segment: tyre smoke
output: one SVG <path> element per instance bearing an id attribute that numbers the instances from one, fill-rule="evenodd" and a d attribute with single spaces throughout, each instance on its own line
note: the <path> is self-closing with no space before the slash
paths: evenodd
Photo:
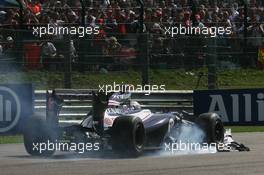
<path id="1" fill-rule="evenodd" d="M 162 149 L 162 150 L 158 152 L 159 157 L 160 156 L 172 156 L 177 155 L 194 154 L 213 153 L 217 153 L 215 145 L 211 145 L 207 143 L 204 142 L 206 135 L 202 129 L 198 126 L 195 124 L 187 124 L 183 123 L 175 127 L 175 129 L 171 130 L 170 137 L 171 135 L 170 142 L 165 141 L 163 144 Z"/>

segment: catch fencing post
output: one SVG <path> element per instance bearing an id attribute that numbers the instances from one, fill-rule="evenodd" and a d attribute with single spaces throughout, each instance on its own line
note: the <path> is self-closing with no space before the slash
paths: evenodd
<path id="1" fill-rule="evenodd" d="M 85 71 L 85 66 L 83 62 L 84 61 L 85 53 L 84 55 L 85 49 L 85 37 L 86 39 L 85 35 L 83 38 L 80 38 L 80 42 L 79 44 L 80 48 L 80 52 L 79 57 L 80 55 L 78 62 L 79 60 L 78 67 L 81 72 L 83 72 Z M 85 4 L 84 0 L 80 0 L 81 8 L 82 8 L 81 11 L 81 23 L 82 27 L 85 27 L 85 15 L 86 11 L 85 13 L 86 7 L 85 9 Z"/>
<path id="2" fill-rule="evenodd" d="M 209 56 L 207 56 L 208 60 L 208 89 L 216 89 L 217 87 L 217 69 L 216 65 L 217 61 L 217 37 L 213 37 L 215 38 L 209 38 L 209 43 L 210 43 L 208 47 L 209 47 Z"/>
<path id="3" fill-rule="evenodd" d="M 72 81 L 72 65 L 71 48 L 71 39 L 70 35 L 66 35 L 65 40 L 66 38 L 65 48 L 66 46 L 65 52 L 66 50 L 66 55 L 64 59 L 64 88 L 69 89 L 71 89 Z"/>
<path id="4" fill-rule="evenodd" d="M 244 0 L 243 5 L 244 3 L 244 41 L 245 47 L 247 45 L 247 41 L 248 31 L 247 32 L 248 22 L 247 20 L 248 16 L 248 4 L 247 0 Z"/>
<path id="5" fill-rule="evenodd" d="M 149 58 L 148 41 L 148 33 L 144 33 L 144 2 L 141 0 L 137 0 L 137 1 L 140 5 L 140 20 L 139 18 L 140 24 L 140 33 L 138 41 L 139 43 L 140 52 L 140 56 L 142 80 L 142 85 L 148 85 L 149 83 Z"/>
<path id="6" fill-rule="evenodd" d="M 20 63 L 22 63 L 21 65 L 17 66 L 19 67 L 23 65 L 22 60 L 23 62 L 23 40 L 22 35 L 24 35 L 19 32 L 23 32 L 22 33 L 24 32 L 23 28 L 24 30 L 23 12 L 23 5 L 21 0 L 17 0 L 17 1 L 19 5 L 19 30 L 17 34 L 16 33 L 17 37 L 18 42 L 17 42 L 15 47 L 17 48 L 17 56 L 16 60 L 18 61 L 18 65 Z"/>
<path id="7" fill-rule="evenodd" d="M 254 63 L 254 59 L 250 59 L 250 57 L 248 55 L 247 45 L 248 39 L 248 29 L 247 29 L 249 25 L 248 24 L 248 4 L 250 3 L 249 0 L 244 0 L 242 1 L 244 8 L 244 29 L 243 33 L 244 32 L 243 36 L 244 40 L 243 47 L 243 55 L 245 56 L 241 57 L 245 60 L 242 61 L 244 67 L 252 66 L 256 65 Z M 248 60 L 249 59 L 251 60 Z"/>
<path id="8" fill-rule="evenodd" d="M 139 40 L 140 44 L 140 51 L 141 55 L 140 53 L 142 72 L 142 83 L 143 87 L 145 85 L 149 85 L 149 52 L 148 45 L 149 47 L 148 42 L 148 33 L 143 33 L 145 34 L 141 34 L 141 36 Z"/>

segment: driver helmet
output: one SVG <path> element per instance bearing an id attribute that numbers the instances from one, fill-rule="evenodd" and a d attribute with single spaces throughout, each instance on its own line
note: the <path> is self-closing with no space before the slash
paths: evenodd
<path id="1" fill-rule="evenodd" d="M 126 103 L 124 102 L 130 101 L 131 97 L 131 93 L 127 93 L 117 92 L 118 93 L 114 93 L 110 98 L 108 104 L 108 106 L 121 106 L 119 105 Z"/>
<path id="2" fill-rule="evenodd" d="M 131 92 L 130 94 L 129 89 L 130 85 L 123 85 L 121 86 L 122 90 L 119 92 L 114 93 L 109 99 L 108 106 L 112 106 L 117 107 L 125 103 L 130 101 L 131 99 Z"/>

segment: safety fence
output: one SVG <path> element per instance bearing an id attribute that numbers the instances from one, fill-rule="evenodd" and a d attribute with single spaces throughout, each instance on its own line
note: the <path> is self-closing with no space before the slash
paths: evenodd
<path id="1" fill-rule="evenodd" d="M 161 77 L 151 77 L 150 70 L 166 71 L 168 74 L 170 70 L 174 70 L 186 72 L 200 71 L 206 76 L 205 81 L 210 82 L 214 85 L 214 90 L 222 82 L 218 82 L 217 77 L 227 70 L 244 70 L 244 68 L 251 68 L 256 70 L 258 68 L 264 68 L 263 56 L 264 50 L 262 37 L 258 37 L 247 38 L 247 46 L 244 45 L 244 40 L 238 37 L 231 38 L 227 37 L 219 38 L 215 38 L 199 36 L 180 36 L 176 38 L 172 38 L 160 35 L 148 33 L 148 34 L 115 35 L 104 39 L 88 38 L 71 38 L 66 36 L 62 39 L 24 40 L 22 42 L 8 43 L 2 43 L 4 52 L 0 57 L 0 72 L 8 73 L 34 71 L 41 72 L 50 72 L 45 76 L 50 80 L 53 76 L 53 72 L 65 73 L 61 79 L 64 84 L 57 87 L 62 88 L 82 88 L 74 86 L 74 73 L 86 74 L 95 73 L 103 73 L 106 77 L 112 73 L 119 72 L 125 73 L 129 71 L 135 71 L 139 73 L 143 83 L 150 84 L 154 81 L 159 81 Z M 47 88 L 54 88 L 49 83 Z M 190 89 L 195 88 L 194 84 Z"/>
<path id="2" fill-rule="evenodd" d="M 148 94 L 148 92 L 132 93 L 132 99 L 140 103 L 142 108 L 149 109 L 154 112 L 171 112 L 180 111 L 178 112 L 185 111 L 191 113 L 193 112 L 193 99 L 192 95 L 193 91 L 166 91 L 164 92 L 157 92 Z M 56 94 L 64 100 L 63 106 L 61 111 L 59 115 L 60 120 L 79 120 L 83 119 L 92 108 L 92 96 L 91 92 L 94 90 L 78 90 L 56 89 Z M 46 108 L 46 91 L 42 90 L 35 90 L 35 112 L 41 113 L 45 114 Z"/>
<path id="3" fill-rule="evenodd" d="M 120 34 L 114 33 L 108 35 L 108 37 L 101 38 L 98 36 L 94 36 L 83 38 L 64 36 L 61 38 L 44 38 L 40 39 L 33 37 L 25 37 L 28 39 L 17 40 L 16 35 L 5 35 L 8 41 L 0 41 L 2 52 L 0 56 L 1 67 L 1 71 L 22 68 L 26 70 L 33 70 L 64 71 L 68 61 L 71 66 L 71 70 L 76 71 L 99 71 L 103 69 L 107 71 L 124 71 L 128 69 L 140 69 L 142 65 L 146 65 L 150 68 L 157 69 L 195 69 L 200 68 L 209 64 L 214 56 L 216 60 L 216 64 L 218 68 L 230 68 L 237 69 L 245 67 L 249 67 L 253 68 L 258 66 L 258 56 L 259 52 L 264 46 L 264 42 L 263 37 L 248 37 L 246 43 L 242 37 L 219 37 L 215 38 L 204 36 L 183 35 L 172 38 L 163 34 L 152 33 L 138 34 Z M 19 35 L 26 36 L 27 32 L 21 31 Z"/>

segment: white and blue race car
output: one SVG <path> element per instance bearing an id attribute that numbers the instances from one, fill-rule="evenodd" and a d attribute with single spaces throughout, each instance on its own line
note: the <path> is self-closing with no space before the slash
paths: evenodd
<path id="1" fill-rule="evenodd" d="M 47 156 L 51 156 L 57 149 L 48 149 L 40 152 L 32 147 L 38 143 L 54 142 L 59 140 L 77 143 L 98 142 L 101 150 L 110 149 L 119 154 L 130 156 L 138 156 L 143 153 L 146 148 L 161 148 L 165 142 L 177 142 L 177 138 L 180 133 L 185 131 L 181 130 L 182 126 L 191 127 L 199 127 L 205 134 L 204 142 L 211 143 L 219 143 L 224 141 L 224 127 L 220 117 L 214 113 L 206 113 L 196 117 L 193 121 L 188 120 L 188 114 L 176 112 L 166 113 L 153 113 L 148 109 L 142 109 L 139 103 L 130 99 L 131 94 L 122 92 L 105 95 L 104 93 L 92 93 L 93 99 L 92 103 L 93 107 L 81 124 L 74 124 L 65 126 L 61 126 L 58 120 L 58 115 L 62 105 L 63 101 L 60 97 L 56 95 L 54 90 L 53 94 L 48 94 L 47 105 L 47 116 L 44 120 L 37 116 L 34 116 L 28 121 L 24 131 L 24 144 L 27 151 L 30 155 Z"/>

